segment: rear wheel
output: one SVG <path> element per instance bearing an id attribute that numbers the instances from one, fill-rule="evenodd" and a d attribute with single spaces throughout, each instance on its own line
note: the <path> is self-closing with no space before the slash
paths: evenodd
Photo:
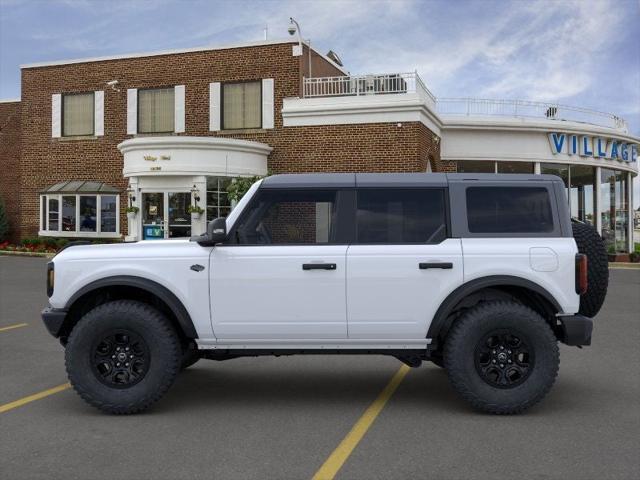
<path id="1" fill-rule="evenodd" d="M 444 362 L 451 384 L 458 393 L 476 409 L 495 414 L 509 414 L 520 413 L 538 402 L 548 393 L 556 378 L 559 366 L 559 351 L 556 339 L 550 327 L 540 315 L 521 304 L 509 300 L 483 303 L 467 311 L 453 326 L 446 339 L 444 353 Z"/>
<path id="2" fill-rule="evenodd" d="M 145 410 L 162 397 L 172 384 L 179 370 L 182 358 L 179 339 L 171 324 L 164 315 L 154 308 L 144 303 L 128 300 L 121 300 L 106 303 L 95 308 L 81 318 L 70 334 L 65 353 L 66 368 L 70 382 L 79 395 L 89 404 L 106 412 L 117 414 L 130 414 Z"/>

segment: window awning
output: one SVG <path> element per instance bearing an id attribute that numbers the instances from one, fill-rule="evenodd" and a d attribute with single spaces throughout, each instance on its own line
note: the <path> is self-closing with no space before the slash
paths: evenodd
<path id="1" fill-rule="evenodd" d="M 120 193 L 120 189 L 114 187 L 102 182 L 92 181 L 84 181 L 70 180 L 72 181 L 61 182 L 53 185 L 39 192 L 43 194 L 51 193 L 62 194 L 116 194 Z"/>

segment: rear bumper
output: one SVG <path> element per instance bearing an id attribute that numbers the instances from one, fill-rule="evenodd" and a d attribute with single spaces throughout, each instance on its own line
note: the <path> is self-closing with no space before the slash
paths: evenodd
<path id="1" fill-rule="evenodd" d="M 57 338 L 59 337 L 68 311 L 49 307 L 43 310 L 41 314 L 43 322 L 50 334 Z"/>
<path id="2" fill-rule="evenodd" d="M 560 340 L 567 345 L 574 346 L 578 346 L 591 345 L 591 341 L 593 326 L 593 322 L 591 318 L 576 314 L 577 315 L 558 317 L 561 324 L 559 334 Z"/>

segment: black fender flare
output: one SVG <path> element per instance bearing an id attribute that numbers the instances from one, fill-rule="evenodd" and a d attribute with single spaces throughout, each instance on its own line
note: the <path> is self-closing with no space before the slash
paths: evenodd
<path id="1" fill-rule="evenodd" d="M 437 347 L 437 340 L 441 332 L 448 330 L 449 324 L 448 318 L 457 304 L 466 297 L 480 290 L 490 287 L 521 287 L 533 291 L 550 303 L 557 312 L 563 311 L 557 300 L 545 289 L 539 285 L 529 280 L 520 277 L 505 275 L 494 275 L 475 279 L 463 284 L 450 293 L 441 304 L 433 318 L 427 333 L 427 338 L 432 339 L 434 347 Z"/>
<path id="2" fill-rule="evenodd" d="M 187 338 L 197 339 L 198 336 L 192 320 L 188 312 L 181 301 L 177 298 L 175 294 L 165 287 L 154 281 L 142 277 L 121 275 L 102 278 L 86 285 L 78 290 L 66 303 L 65 310 L 69 310 L 75 302 L 85 295 L 93 291 L 106 287 L 116 286 L 121 287 L 135 287 L 146 291 L 162 300 L 168 307 L 175 316 L 182 331 Z"/>

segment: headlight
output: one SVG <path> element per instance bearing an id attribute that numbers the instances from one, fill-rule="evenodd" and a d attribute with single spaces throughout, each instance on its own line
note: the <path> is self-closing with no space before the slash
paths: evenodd
<path id="1" fill-rule="evenodd" d="M 49 262 L 47 265 L 47 296 L 50 297 L 52 296 L 54 289 L 54 262 Z"/>

